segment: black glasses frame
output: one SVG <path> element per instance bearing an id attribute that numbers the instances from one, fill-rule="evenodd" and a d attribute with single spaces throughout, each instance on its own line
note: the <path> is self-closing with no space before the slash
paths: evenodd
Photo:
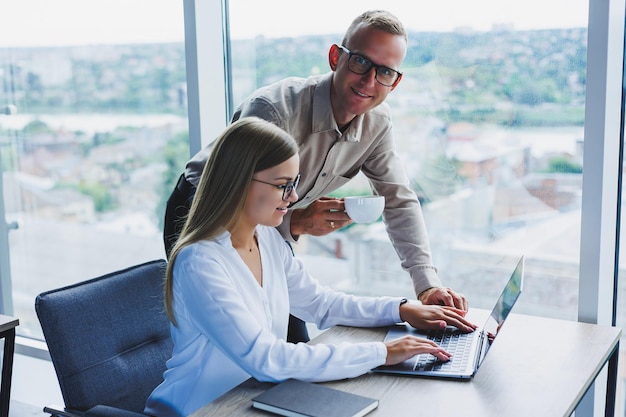
<path id="1" fill-rule="evenodd" d="M 376 64 L 369 59 L 359 54 L 354 53 L 342 45 L 337 45 L 341 50 L 348 54 L 348 69 L 355 74 L 362 75 L 368 73 L 373 68 L 375 68 L 375 78 L 378 83 L 389 88 L 395 86 L 402 77 L 403 73 L 383 65 Z M 393 82 L 389 84 L 380 81 L 378 77 L 381 71 L 389 71 L 396 74 L 396 76 Z M 356 63 L 361 67 L 365 67 L 365 69 L 361 71 L 354 69 L 355 62 L 353 57 L 355 57 L 363 61 L 362 63 Z"/>
<path id="2" fill-rule="evenodd" d="M 300 174 L 298 174 L 293 181 L 288 182 L 284 184 L 275 184 L 256 179 L 257 178 L 252 178 L 252 180 L 258 182 L 276 187 L 278 189 L 283 191 L 282 198 L 283 201 L 287 201 L 293 191 L 297 191 L 297 189 L 300 179 Z"/>

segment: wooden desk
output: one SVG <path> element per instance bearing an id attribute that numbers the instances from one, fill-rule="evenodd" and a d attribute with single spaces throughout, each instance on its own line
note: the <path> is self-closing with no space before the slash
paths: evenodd
<path id="1" fill-rule="evenodd" d="M 370 373 L 354 379 L 323 383 L 328 386 L 380 399 L 379 407 L 367 416 L 432 415 L 441 416 L 519 417 L 560 416 L 569 417 L 604 365 L 610 361 L 607 416 L 613 415 L 619 349 L 620 329 L 612 327 L 512 314 L 477 374 L 472 380 L 464 381 L 427 379 L 418 377 L 396 376 Z M 268 416 L 268 414 L 251 408 L 251 399 L 274 385 L 250 379 L 194 413 L 191 417 L 226 416 Z M 352 342 L 382 340 L 386 329 L 364 329 L 338 326 L 323 333 L 310 343 L 334 343 L 344 341 Z M 470 318 L 480 325 L 488 313 L 483 310 L 471 310 Z"/>
<path id="2" fill-rule="evenodd" d="M 4 339 L 4 344 L 2 364 L 2 371 L 0 393 L 0 417 L 8 417 L 9 409 L 12 374 L 15 343 L 15 328 L 19 323 L 19 319 L 8 316 L 0 315 L 0 339 Z"/>

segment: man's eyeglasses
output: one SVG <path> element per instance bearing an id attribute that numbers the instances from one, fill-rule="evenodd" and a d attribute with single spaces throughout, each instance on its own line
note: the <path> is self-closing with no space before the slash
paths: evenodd
<path id="1" fill-rule="evenodd" d="M 287 201 L 293 192 L 296 191 L 300 180 L 300 174 L 298 174 L 294 181 L 286 182 L 288 183 L 278 185 L 253 178 L 251 180 L 270 185 L 275 187 L 283 192 L 282 196 L 282 200 Z"/>
<path id="2" fill-rule="evenodd" d="M 348 69 L 352 72 L 361 75 L 368 73 L 372 67 L 375 68 L 375 80 L 382 85 L 389 87 L 395 86 L 399 81 L 402 76 L 402 73 L 388 67 L 376 64 L 361 55 L 352 52 L 341 44 L 337 46 L 349 55 L 348 62 Z"/>

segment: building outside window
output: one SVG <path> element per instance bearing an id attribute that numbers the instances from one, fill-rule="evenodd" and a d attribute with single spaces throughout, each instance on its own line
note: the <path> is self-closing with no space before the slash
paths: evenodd
<path id="1" fill-rule="evenodd" d="M 579 256 L 584 133 L 587 36 L 587 3 L 583 1 L 567 2 L 568 15 L 559 12 L 564 2 L 480 2 L 433 5 L 397 4 L 387 7 L 403 21 L 409 32 L 408 54 L 402 67 L 403 79 L 386 101 L 391 106 L 398 154 L 402 156 L 412 185 L 422 203 L 434 260 L 444 284 L 464 293 L 475 307 L 490 308 L 521 253 L 527 256 L 527 285 L 518 312 L 573 320 L 577 319 Z M 263 12 L 255 8 L 283 9 L 288 4 L 277 0 L 256 5 L 244 0 L 229 0 L 234 103 L 239 103 L 255 89 L 288 76 L 306 77 L 330 71 L 327 60 L 329 45 L 340 42 L 348 25 L 359 12 L 378 7 L 377 2 L 361 2 L 339 7 L 328 2 L 312 11 L 305 21 L 269 15 L 263 20 L 249 18 Z M 405 294 L 413 292 L 408 274 L 402 270 L 381 222 L 369 225 L 356 225 L 321 238 L 307 238 L 295 248 L 327 283 L 365 294 Z M 371 192 L 367 183 L 358 177 L 333 195 L 341 196 Z M 342 274 L 322 273 L 331 265 Z M 328 258 L 329 265 L 317 261 L 320 256 Z M 332 18 L 324 11 L 333 8 Z"/>
<path id="2" fill-rule="evenodd" d="M 3 21 L 0 51 L 0 148 L 2 171 L 3 213 L 9 226 L 7 251 L 0 251 L 3 265 L 10 265 L 10 280 L 3 274 L 3 289 L 10 288 L 12 297 L 5 297 L 3 310 L 20 318 L 18 333 L 26 338 L 43 339 L 34 310 L 34 297 L 42 292 L 164 256 L 161 234 L 165 202 L 189 154 L 183 11 L 179 4 L 138 0 L 88 3 L 64 0 L 51 2 L 22 1 L 11 6 L 10 18 Z M 35 6 L 43 19 L 33 19 L 32 11 Z"/>
<path id="3" fill-rule="evenodd" d="M 586 103 L 589 3 L 585 1 L 566 2 L 553 0 L 530 2 L 504 1 L 443 2 L 436 4 L 395 4 L 384 6 L 403 20 L 409 32 L 409 45 L 401 83 L 386 99 L 392 110 L 398 152 L 404 159 L 410 180 L 423 205 L 434 260 L 443 283 L 465 294 L 474 307 L 491 308 L 501 287 L 521 254 L 526 254 L 526 286 L 515 312 L 568 320 L 579 319 L 580 287 L 581 222 Z M 307 19 L 285 19 L 283 14 L 263 14 L 264 10 L 289 10 L 289 3 L 277 0 L 260 4 L 244 0 L 229 0 L 230 43 L 232 50 L 232 85 L 235 105 L 257 88 L 289 76 L 305 77 L 328 72 L 327 52 L 332 43 L 339 43 L 349 23 L 359 12 L 380 7 L 377 2 L 348 3 L 344 8 L 328 1 L 307 12 Z M 411 294 L 412 288 L 408 274 L 403 271 L 381 223 L 351 227 L 324 237 L 302 239 L 295 249 L 315 275 L 334 287 L 362 294 Z M 368 193 L 368 184 L 358 177 L 333 195 L 338 196 Z M 624 400 L 621 391 L 617 402 L 622 414 Z M 264 19 L 249 18 L 264 15 Z"/>

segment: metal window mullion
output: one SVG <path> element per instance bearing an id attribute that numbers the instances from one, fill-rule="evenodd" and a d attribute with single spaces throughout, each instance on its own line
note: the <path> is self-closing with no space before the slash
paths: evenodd
<path id="1" fill-rule="evenodd" d="M 622 79 L 624 34 L 625 0 L 589 0 L 589 9 L 586 99 L 585 113 L 583 179 L 579 283 L 578 321 L 583 322 L 614 325 L 616 275 L 618 258 L 620 172 Z M 592 386 L 575 412 L 577 416 L 592 416 L 599 408 L 601 393 L 595 394 Z"/>
<path id="2" fill-rule="evenodd" d="M 227 124 L 230 100 L 229 89 L 230 83 L 227 66 L 227 47 L 228 43 L 226 26 L 227 18 L 227 5 L 226 0 L 219 1 L 209 0 L 184 0 L 185 43 L 188 105 L 190 148 L 190 154 L 193 155 L 219 135 Z"/>
<path id="3" fill-rule="evenodd" d="M 578 321 L 613 325 L 613 303 L 614 273 L 617 260 L 617 236 L 619 191 L 620 145 L 621 133 L 622 67 L 624 32 L 624 0 L 591 0 L 590 5 L 588 44 L 585 127 L 584 132 L 585 139 L 581 231 Z M 615 18 L 620 9 L 621 19 Z M 608 3 L 613 5 L 610 11 Z M 614 9 L 619 4 L 620 8 Z"/>
<path id="4" fill-rule="evenodd" d="M 5 210 L 3 184 L 3 171 L 1 159 L 1 148 L 0 150 L 0 314 L 9 315 L 13 315 L 13 301 L 9 244 L 8 235 L 10 228 L 6 221 Z"/>

